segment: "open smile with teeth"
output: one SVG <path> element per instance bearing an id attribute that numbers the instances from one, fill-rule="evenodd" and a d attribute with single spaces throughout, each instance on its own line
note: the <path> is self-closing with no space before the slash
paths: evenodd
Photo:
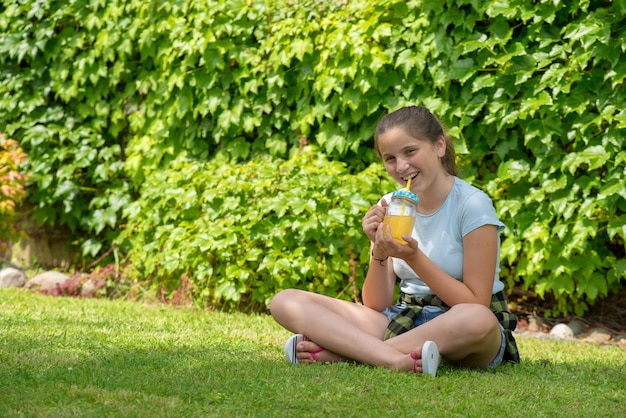
<path id="1" fill-rule="evenodd" d="M 408 181 L 410 177 L 410 179 L 414 179 L 419 173 L 420 172 L 416 172 L 411 174 L 410 175 L 401 177 L 403 179 L 401 180 Z"/>

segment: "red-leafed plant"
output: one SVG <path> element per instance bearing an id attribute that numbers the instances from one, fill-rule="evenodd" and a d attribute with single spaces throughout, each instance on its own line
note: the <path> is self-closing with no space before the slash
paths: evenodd
<path id="1" fill-rule="evenodd" d="M 26 162 L 27 158 L 26 154 L 15 140 L 11 139 L 6 139 L 5 135 L 0 133 L 0 252 L 4 252 L 10 242 L 17 239 L 23 235 L 23 231 L 14 223 L 17 215 L 16 210 L 24 199 L 26 195 L 25 189 L 26 177 L 20 170 L 22 164 Z"/>

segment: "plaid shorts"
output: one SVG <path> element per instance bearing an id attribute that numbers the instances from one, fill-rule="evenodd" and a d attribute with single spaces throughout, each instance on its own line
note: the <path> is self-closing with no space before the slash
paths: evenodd
<path id="1" fill-rule="evenodd" d="M 401 334 L 412 329 L 421 312 L 424 308 L 435 307 L 440 308 L 445 311 L 451 308 L 435 295 L 417 296 L 401 293 L 398 305 L 394 309 L 399 310 L 390 319 L 384 338 L 385 340 Z M 501 362 L 520 363 L 520 358 L 518 348 L 512 332 L 516 329 L 517 319 L 515 315 L 508 311 L 506 297 L 502 290 L 492 295 L 490 308 L 498 320 L 504 331 L 504 335 L 506 343 L 505 351 Z"/>
<path id="2" fill-rule="evenodd" d="M 434 306 L 424 306 L 413 323 L 413 328 L 417 327 L 429 321 L 446 312 L 446 310 L 440 307 Z M 506 350 L 507 341 L 505 335 L 504 329 L 502 325 L 499 325 L 501 333 L 501 342 L 499 350 L 495 357 L 488 366 L 489 368 L 493 368 L 501 364 Z M 381 312 L 387 317 L 390 322 L 402 311 L 406 308 L 406 305 L 401 304 L 390 307 Z"/>

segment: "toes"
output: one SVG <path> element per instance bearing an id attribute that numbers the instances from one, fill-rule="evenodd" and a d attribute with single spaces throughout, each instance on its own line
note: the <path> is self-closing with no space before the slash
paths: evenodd
<path id="1" fill-rule="evenodd" d="M 297 346 L 297 351 L 300 352 L 306 352 L 308 353 L 316 350 L 320 348 L 320 346 L 315 343 L 311 341 L 301 341 Z"/>
<path id="2" fill-rule="evenodd" d="M 416 373 L 420 373 L 422 372 L 422 368 L 421 349 L 419 355 L 417 349 L 414 351 L 410 352 L 409 356 L 412 360 L 413 364 L 413 372 Z"/>
<path id="3" fill-rule="evenodd" d="M 310 341 L 303 341 L 298 344 L 296 348 L 297 354 L 296 354 L 299 361 L 305 363 L 311 363 L 315 361 L 312 356 L 311 353 L 319 350 L 320 346 Z"/>

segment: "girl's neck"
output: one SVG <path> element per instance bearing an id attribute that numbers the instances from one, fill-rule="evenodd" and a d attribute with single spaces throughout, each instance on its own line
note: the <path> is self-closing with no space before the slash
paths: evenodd
<path id="1" fill-rule="evenodd" d="M 429 215 L 435 213 L 445 202 L 454 184 L 454 176 L 445 173 L 437 178 L 437 179 L 428 190 L 419 195 L 418 212 L 422 214 Z"/>

